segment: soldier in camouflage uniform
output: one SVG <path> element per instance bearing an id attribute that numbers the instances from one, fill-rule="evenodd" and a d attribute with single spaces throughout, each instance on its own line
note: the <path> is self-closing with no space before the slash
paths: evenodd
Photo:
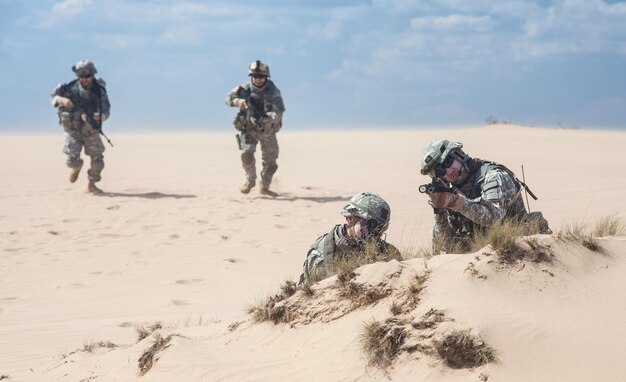
<path id="1" fill-rule="evenodd" d="M 368 247 L 375 248 L 376 258 L 380 260 L 402 259 L 398 249 L 381 238 L 389 225 L 391 212 L 388 203 L 378 195 L 366 192 L 361 192 L 350 199 L 349 203 L 342 209 L 341 214 L 346 218 L 346 223 L 334 226 L 332 230 L 316 239 L 307 253 L 307 257 L 303 265 L 303 271 L 299 281 L 299 285 L 326 277 L 334 274 L 334 263 L 348 256 L 363 256 Z"/>
<path id="2" fill-rule="evenodd" d="M 476 231 L 493 225 L 506 219 L 516 219 L 535 224 L 541 233 L 551 233 L 547 222 L 539 211 L 528 214 L 521 194 L 526 185 L 515 177 L 514 173 L 504 166 L 493 162 L 470 157 L 462 149 L 463 145 L 459 142 L 444 140 L 436 140 L 426 146 L 421 156 L 421 174 L 430 176 L 434 181 L 443 186 L 451 186 L 455 192 L 429 192 L 429 203 L 436 211 L 433 233 L 433 243 L 440 243 L 445 251 L 466 251 L 470 249 L 471 241 Z"/>
<path id="3" fill-rule="evenodd" d="M 285 110 L 284 104 L 280 91 L 269 78 L 270 74 L 269 66 L 258 60 L 249 65 L 248 74 L 251 78 L 250 83 L 243 83 L 232 90 L 226 98 L 226 105 L 233 107 L 239 107 L 239 112 L 233 122 L 236 129 L 240 132 L 239 136 L 242 164 L 246 177 L 246 182 L 239 190 L 246 195 L 256 184 L 255 149 L 260 141 L 262 154 L 262 164 L 260 194 L 275 196 L 276 194 L 269 190 L 272 178 L 278 167 L 276 162 L 279 153 L 279 149 L 276 134 L 282 128 L 282 116 Z"/>
<path id="4" fill-rule="evenodd" d="M 93 63 L 87 60 L 81 60 L 71 68 L 78 78 L 57 86 L 51 95 L 52 106 L 58 107 L 59 124 L 65 129 L 65 139 L 64 152 L 67 156 L 67 165 L 71 170 L 69 181 L 75 183 L 83 165 L 83 161 L 80 156 L 82 148 L 91 159 L 90 168 L 87 173 L 89 181 L 87 190 L 92 193 L 102 193 L 95 183 L 101 180 L 101 172 L 104 168 L 103 153 L 105 149 L 101 139 L 99 127 L 93 125 L 108 118 L 110 113 L 110 105 L 105 86 L 104 80 L 94 78 L 97 71 Z"/>

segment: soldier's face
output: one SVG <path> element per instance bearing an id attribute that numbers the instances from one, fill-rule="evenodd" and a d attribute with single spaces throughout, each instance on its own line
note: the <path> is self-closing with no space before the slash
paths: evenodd
<path id="1" fill-rule="evenodd" d="M 464 178 L 462 172 L 462 165 L 459 160 L 455 159 L 453 163 L 444 171 L 446 171 L 443 177 L 444 180 L 453 184 L 457 184 L 461 182 Z"/>
<path id="2" fill-rule="evenodd" d="M 267 79 L 268 78 L 264 76 L 254 75 L 252 77 L 252 83 L 257 87 L 262 87 L 265 83 Z"/>
<path id="3" fill-rule="evenodd" d="M 83 74 L 79 75 L 79 80 L 81 84 L 84 88 L 86 88 L 90 86 L 93 80 L 93 75 L 91 74 Z"/>

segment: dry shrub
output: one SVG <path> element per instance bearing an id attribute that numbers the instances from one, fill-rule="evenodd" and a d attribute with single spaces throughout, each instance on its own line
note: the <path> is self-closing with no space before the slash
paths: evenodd
<path id="1" fill-rule="evenodd" d="M 395 316 L 398 315 L 400 315 L 402 312 L 402 306 L 397 301 L 393 301 L 390 307 L 390 313 Z"/>
<path id="2" fill-rule="evenodd" d="M 476 367 L 489 362 L 494 362 L 496 358 L 495 350 L 486 345 L 480 338 L 472 335 L 467 331 L 455 331 L 445 335 L 443 339 L 433 341 L 436 350 L 439 355 L 449 367 L 456 368 Z"/>
<path id="3" fill-rule="evenodd" d="M 10 375 L 0 375 L 0 380 L 7 379 L 11 378 L 8 376 Z"/>
<path id="4" fill-rule="evenodd" d="M 157 333 L 153 335 L 155 340 L 151 347 L 146 350 L 138 360 L 139 374 L 141 376 L 145 375 L 153 366 L 159 358 L 155 358 L 156 354 L 166 349 L 170 346 L 169 342 L 171 341 L 172 335 L 168 335 L 168 336 L 164 338 L 159 334 Z"/>
<path id="5" fill-rule="evenodd" d="M 158 321 L 148 326 L 140 325 L 136 325 L 135 328 L 138 337 L 137 342 L 139 342 L 151 335 L 151 334 L 157 330 L 165 328 L 162 322 Z"/>
<path id="6" fill-rule="evenodd" d="M 386 368 L 392 363 L 400 348 L 404 342 L 406 335 L 403 327 L 395 325 L 395 320 L 387 320 L 384 324 L 379 321 L 373 321 L 365 325 L 365 330 L 361 337 L 361 344 L 362 350 L 366 355 L 370 365 L 382 368 Z"/>

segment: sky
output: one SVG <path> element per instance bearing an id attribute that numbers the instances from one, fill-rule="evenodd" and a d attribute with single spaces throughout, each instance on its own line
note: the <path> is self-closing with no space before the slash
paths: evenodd
<path id="1" fill-rule="evenodd" d="M 0 0 L 0 132 L 25 131 L 60 132 L 49 96 L 57 84 L 74 79 L 71 66 L 83 58 L 94 61 L 100 77 L 106 81 L 112 109 L 104 130 L 137 131 L 231 131 L 236 109 L 225 106 L 224 98 L 233 87 L 248 81 L 247 66 L 258 58 L 270 65 L 271 78 L 282 93 L 285 103 L 284 130 L 396 127 L 481 126 L 490 115 L 496 120 L 532 126 L 626 129 L 626 1 L 592 0 L 333 0 L 231 0 L 227 1 L 107 0 Z"/>

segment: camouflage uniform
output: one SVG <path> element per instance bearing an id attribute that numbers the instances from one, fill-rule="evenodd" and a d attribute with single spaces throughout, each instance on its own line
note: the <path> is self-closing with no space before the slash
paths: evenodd
<path id="1" fill-rule="evenodd" d="M 333 269 L 334 262 L 346 256 L 362 256 L 365 250 L 366 242 L 352 240 L 346 236 L 347 224 L 341 224 L 335 226 L 330 232 L 323 235 L 316 239 L 309 250 L 305 261 L 303 265 L 303 273 L 301 274 L 299 284 L 301 285 L 315 274 L 322 277 L 335 273 Z M 401 258 L 399 250 L 394 246 L 379 238 L 375 241 L 381 258 Z"/>
<path id="2" fill-rule="evenodd" d="M 67 166 L 73 169 L 80 169 L 84 163 L 80 157 L 81 151 L 84 146 L 85 154 L 91 158 L 91 165 L 88 171 L 88 177 L 90 181 L 97 182 L 101 180 L 101 172 L 104 168 L 103 153 L 105 149 L 98 130 L 81 119 L 81 114 L 99 112 L 104 120 L 110 115 L 110 105 L 106 90 L 106 84 L 104 80 L 96 78 L 86 90 L 77 79 L 57 86 L 49 98 L 53 99 L 56 95 L 68 98 L 75 104 L 71 111 L 62 106 L 58 108 L 59 123 L 65 130 L 65 142 L 63 151 L 67 156 Z"/>
<path id="3" fill-rule="evenodd" d="M 261 144 L 262 157 L 261 186 L 264 190 L 269 188 L 272 178 L 278 167 L 276 161 L 279 154 L 279 149 L 276 134 L 282 127 L 282 115 L 285 109 L 280 91 L 271 80 L 267 79 L 265 85 L 259 89 L 250 83 L 243 83 L 232 90 L 227 96 L 225 101 L 228 106 L 237 106 L 234 102 L 238 99 L 254 100 L 248 103 L 253 103 L 263 109 L 262 113 L 264 116 L 271 112 L 275 113 L 275 118 L 263 117 L 263 129 L 260 128 L 258 123 L 254 124 L 248 119 L 248 112 L 240 111 L 236 116 L 233 122 L 236 129 L 241 132 L 242 150 L 241 156 L 242 164 L 247 180 L 254 183 L 257 179 L 255 154 L 257 143 Z"/>
<path id="4" fill-rule="evenodd" d="M 471 241 L 476 231 L 482 230 L 506 219 L 514 219 L 538 223 L 540 233 L 551 233 L 547 222 L 539 211 L 528 214 L 522 197 L 523 188 L 521 183 L 509 169 L 497 163 L 476 158 L 472 159 L 461 150 L 462 144 L 453 141 L 442 140 L 431 143 L 424 151 L 422 162 L 422 174 L 437 177 L 432 170 L 454 152 L 461 158 L 465 158 L 462 165 L 464 170 L 467 174 L 461 182 L 453 185 L 457 192 L 465 197 L 465 201 L 459 210 L 443 209 L 435 215 L 435 223 L 433 229 L 433 242 L 441 243 L 445 251 L 465 251 L 470 249 Z"/>
<path id="5" fill-rule="evenodd" d="M 350 199 L 347 205 L 342 209 L 341 213 L 347 220 L 349 224 L 336 225 L 330 232 L 319 237 L 312 245 L 307 254 L 299 284 L 303 284 L 313 276 L 324 277 L 334 273 L 334 266 L 335 262 L 347 256 L 364 256 L 366 251 L 371 250 L 373 244 L 377 259 L 386 260 L 393 258 L 402 259 L 398 249 L 380 238 L 389 226 L 391 210 L 387 202 L 378 195 L 367 192 L 361 192 Z M 353 235 L 346 234 L 356 224 L 362 225 L 360 232 L 366 232 L 366 236 L 356 240 Z"/>

